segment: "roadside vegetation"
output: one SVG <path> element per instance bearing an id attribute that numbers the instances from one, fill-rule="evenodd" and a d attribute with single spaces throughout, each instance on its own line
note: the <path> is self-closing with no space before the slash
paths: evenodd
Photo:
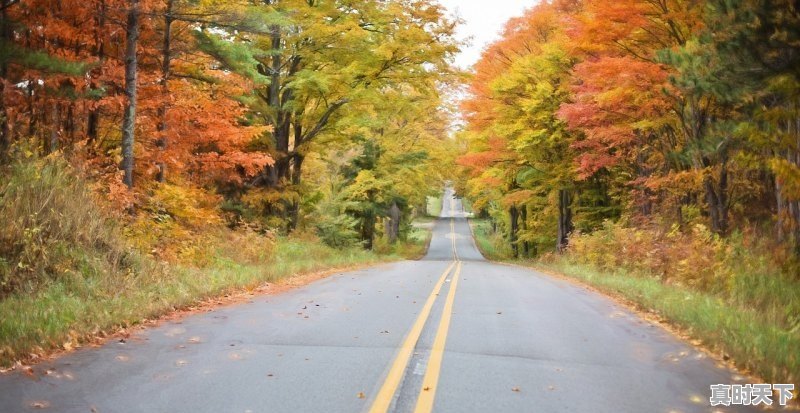
<path id="1" fill-rule="evenodd" d="M 427 216 L 432 217 L 440 217 L 443 205 L 443 196 L 440 194 L 436 196 L 428 196 L 426 202 L 427 200 L 426 208 Z"/>
<path id="2" fill-rule="evenodd" d="M 493 223 L 488 219 L 471 219 L 470 223 L 475 242 L 481 252 L 487 259 L 499 261 L 504 261 L 512 257 L 512 252 L 507 243 L 503 239 L 503 235 L 497 231 Z"/>
<path id="3" fill-rule="evenodd" d="M 59 156 L 40 158 L 32 154 L 13 162 L 0 173 L 0 226 L 5 229 L 0 235 L 0 343 L 0 366 L 7 366 L 17 360 L 28 360 L 57 349 L 72 349 L 89 340 L 198 303 L 203 300 L 241 291 L 252 291 L 261 286 L 295 275 L 421 256 L 431 235 L 425 227 L 408 230 L 408 236 L 393 244 L 381 237 L 372 251 L 356 245 L 339 248 L 325 245 L 314 232 L 282 235 L 242 228 L 231 230 L 220 220 L 213 222 L 214 210 L 200 205 L 178 205 L 192 212 L 181 215 L 172 209 L 177 205 L 163 200 L 158 221 L 146 214 L 134 219 L 114 215 L 84 180 Z"/>
<path id="4" fill-rule="evenodd" d="M 573 278 L 635 305 L 638 309 L 655 314 L 659 319 L 677 327 L 690 338 L 697 340 L 724 360 L 731 359 L 737 366 L 770 382 L 797 382 L 800 372 L 800 355 L 796 350 L 800 344 L 800 282 L 768 258 L 770 245 L 749 235 L 740 234 L 724 240 L 700 226 L 689 234 L 674 232 L 668 233 L 629 228 L 609 223 L 593 234 L 572 236 L 570 248 L 563 254 L 546 254 L 536 258 L 515 258 L 502 234 L 493 230 L 489 220 L 471 220 L 477 246 L 488 259 L 525 265 Z"/>

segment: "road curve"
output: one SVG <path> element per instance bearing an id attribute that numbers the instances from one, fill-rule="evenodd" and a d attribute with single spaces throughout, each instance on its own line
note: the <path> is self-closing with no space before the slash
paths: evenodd
<path id="1" fill-rule="evenodd" d="M 511 412 L 685 412 L 744 411 L 708 407 L 709 385 L 747 380 L 717 366 L 701 352 L 597 293 L 534 271 L 485 261 L 476 249 L 459 201 L 447 190 L 441 219 L 435 221 L 430 249 L 425 259 L 389 264 L 338 274 L 281 295 L 255 297 L 251 302 L 229 306 L 142 331 L 124 343 L 112 342 L 96 349 L 84 349 L 34 367 L 34 377 L 17 372 L 0 375 L 0 412 L 50 411 L 59 412 Z"/>

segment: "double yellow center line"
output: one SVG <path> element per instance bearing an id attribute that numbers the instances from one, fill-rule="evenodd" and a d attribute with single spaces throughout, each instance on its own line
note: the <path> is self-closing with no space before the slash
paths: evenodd
<path id="1" fill-rule="evenodd" d="M 446 340 L 451 318 L 456 289 L 462 266 L 456 248 L 454 219 L 450 219 L 453 262 L 447 267 L 438 280 L 408 334 L 403 342 L 377 395 L 369 411 L 371 413 L 384 413 L 388 411 L 402 380 L 403 376 L 426 322 L 429 317 L 436 298 L 439 294 L 448 274 L 455 268 L 441 318 L 439 323 L 419 395 L 414 409 L 414 413 L 427 413 L 432 411 L 435 396 L 439 379 Z M 452 212 L 454 203 L 452 198 L 450 202 Z"/>

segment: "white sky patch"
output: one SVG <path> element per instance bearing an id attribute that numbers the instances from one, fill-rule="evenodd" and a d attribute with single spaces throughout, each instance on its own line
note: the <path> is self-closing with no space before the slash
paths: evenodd
<path id="1" fill-rule="evenodd" d="M 489 44 L 498 38 L 507 20 L 513 17 L 522 15 L 525 9 L 535 6 L 539 0 L 491 0 L 487 1 L 473 0 L 438 0 L 442 5 L 446 7 L 451 14 L 455 14 L 463 19 L 464 23 L 458 27 L 456 35 L 459 40 L 471 38 L 469 45 L 462 47 L 461 53 L 456 56 L 455 62 L 460 68 L 468 69 L 478 61 L 482 50 Z"/>

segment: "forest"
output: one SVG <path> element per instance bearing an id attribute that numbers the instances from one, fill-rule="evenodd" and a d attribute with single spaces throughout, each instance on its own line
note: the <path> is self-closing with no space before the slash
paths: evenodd
<path id="1" fill-rule="evenodd" d="M 166 257 L 176 255 L 205 224 L 252 228 L 261 233 L 286 234 L 300 229 L 315 232 L 331 246 L 363 244 L 372 249 L 378 221 L 392 220 L 391 242 L 405 233 L 411 213 L 425 203 L 425 196 L 437 192 L 443 180 L 434 165 L 447 162 L 446 120 L 440 90 L 457 78 L 447 61 L 458 48 L 451 37 L 453 25 L 435 3 L 410 1 L 348 3 L 346 11 L 336 2 L 295 1 L 257 3 L 221 1 L 68 1 L 4 1 L 2 8 L 2 90 L 0 104 L 0 151 L 12 177 L 33 163 L 42 172 L 58 167 L 63 159 L 100 195 L 116 218 L 127 222 L 123 230 L 138 241 L 142 250 Z M 52 225 L 42 217 L 19 217 L 27 222 L 3 233 L 5 260 L 1 288 L 7 292 L 26 280 L 14 279 L 15 268 L 35 266 L 39 257 L 18 242 L 28 226 Z M 4 204 L 5 212 L 23 205 Z M 44 227 L 42 237 L 50 236 L 53 229 Z"/>
<path id="2" fill-rule="evenodd" d="M 502 223 L 515 254 L 527 256 L 566 248 L 571 234 L 587 234 L 601 227 L 605 220 L 633 226 L 683 230 L 701 225 L 717 237 L 753 231 L 796 257 L 800 252 L 800 88 L 800 26 L 794 2 L 740 1 L 725 0 L 700 2 L 626 0 L 622 1 L 559 1 L 542 4 L 507 24 L 503 38 L 485 50 L 470 87 L 471 96 L 463 105 L 468 124 L 462 136 L 470 151 L 458 161 L 469 176 L 464 184 L 476 207 Z"/>

